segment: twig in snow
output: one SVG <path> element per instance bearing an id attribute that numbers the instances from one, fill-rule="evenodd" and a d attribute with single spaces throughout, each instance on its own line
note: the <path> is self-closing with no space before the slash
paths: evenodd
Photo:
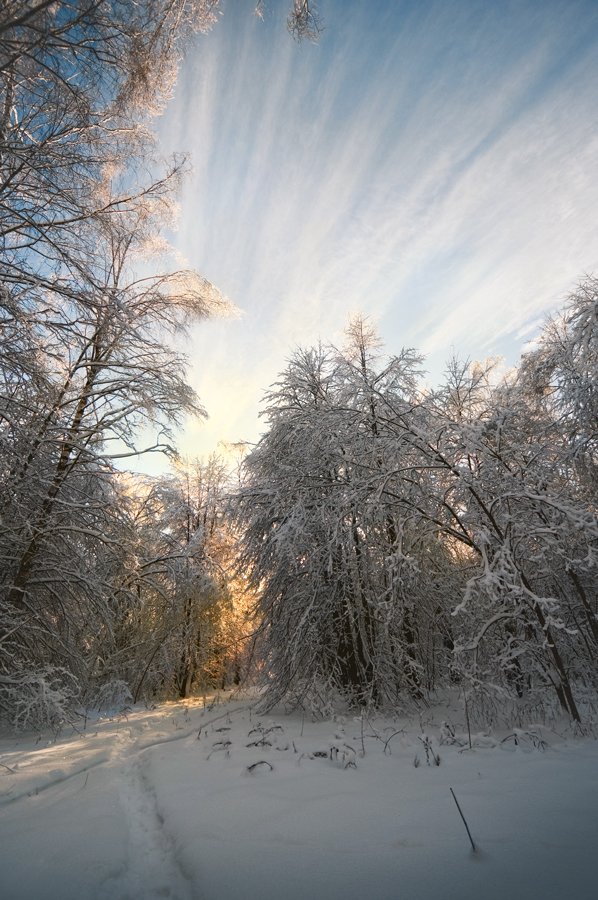
<path id="1" fill-rule="evenodd" d="M 472 749 L 472 744 L 470 724 L 467 698 L 464 694 L 464 700 L 465 714 L 468 733 L 469 749 Z"/>
<path id="2" fill-rule="evenodd" d="M 426 735 L 422 737 L 417 738 L 422 742 L 425 751 L 426 759 L 427 764 L 430 765 L 430 756 L 435 766 L 440 766 L 440 756 L 434 752 L 431 739 Z"/>
<path id="3" fill-rule="evenodd" d="M 266 735 L 275 731 L 279 731 L 284 734 L 284 730 L 282 726 L 278 724 L 274 724 L 268 728 L 264 729 L 263 733 Z"/>
<path id="4" fill-rule="evenodd" d="M 357 768 L 356 763 L 356 754 L 354 748 L 344 742 L 343 746 L 345 749 L 341 751 L 342 757 L 343 768 Z"/>
<path id="5" fill-rule="evenodd" d="M 256 768 L 263 765 L 268 767 L 270 771 L 273 771 L 273 767 L 272 764 L 265 760 L 261 760 L 247 766 L 246 771 L 249 773 L 253 772 Z"/>
<path id="6" fill-rule="evenodd" d="M 207 760 L 211 759 L 212 754 L 219 751 L 225 751 L 225 756 L 229 757 L 230 753 L 230 747 L 232 746 L 232 742 L 229 740 L 225 740 L 223 741 L 219 741 L 212 745 L 212 749 L 207 756 Z"/>
<path id="7" fill-rule="evenodd" d="M 368 734 L 368 737 L 372 737 L 384 743 L 384 739 L 378 732 L 374 726 L 369 716 L 366 716 L 367 722 L 371 730 L 371 734 Z"/>
<path id="8" fill-rule="evenodd" d="M 404 733 L 404 729 L 403 728 L 393 732 L 385 741 L 383 751 L 385 755 L 391 755 L 391 751 L 389 746 L 392 739 L 399 734 Z"/>
<path id="9" fill-rule="evenodd" d="M 243 710 L 244 707 L 240 706 L 232 710 L 217 716 L 202 724 L 199 729 L 197 736 L 197 739 L 200 740 L 202 735 L 202 731 L 204 731 L 215 722 L 216 722 L 224 718 L 229 717 L 228 720 L 229 724 L 231 724 L 230 715 Z"/>
<path id="10" fill-rule="evenodd" d="M 474 842 L 467 822 L 457 799 L 451 786 L 450 791 L 456 805 L 465 827 L 472 847 L 472 851 L 475 853 L 477 848 Z"/>

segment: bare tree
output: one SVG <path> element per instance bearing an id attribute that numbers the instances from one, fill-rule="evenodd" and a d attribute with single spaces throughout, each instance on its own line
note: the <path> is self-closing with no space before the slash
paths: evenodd
<path id="1" fill-rule="evenodd" d="M 323 29 L 323 22 L 316 4 L 313 0 L 293 0 L 293 4 L 287 19 L 287 26 L 290 33 L 297 41 L 308 40 L 314 42 L 318 40 Z"/>

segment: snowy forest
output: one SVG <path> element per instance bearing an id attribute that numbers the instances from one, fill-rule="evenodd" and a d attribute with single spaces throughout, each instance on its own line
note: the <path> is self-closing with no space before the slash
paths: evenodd
<path id="1" fill-rule="evenodd" d="M 183 460 L 176 458 L 176 429 L 205 410 L 188 382 L 184 334 L 199 321 L 227 313 L 231 305 L 214 285 L 194 271 L 176 269 L 166 240 L 187 166 L 186 159 L 159 160 L 151 124 L 174 90 L 179 60 L 194 33 L 208 31 L 216 21 L 217 0 L 72 0 L 68 2 L 9 0 L 0 14 L 0 718 L 18 728 L 60 727 L 86 708 L 111 708 L 144 699 L 184 698 L 215 687 L 258 683 L 264 711 L 282 703 L 325 715 L 338 705 L 399 711 L 427 706 L 446 687 L 459 691 L 473 721 L 563 714 L 581 725 L 595 717 L 598 682 L 598 520 L 598 279 L 586 275 L 529 345 L 516 368 L 504 373 L 499 363 L 448 358 L 443 381 L 431 388 L 418 350 L 393 346 L 395 337 L 379 335 L 366 315 L 350 319 L 343 343 L 289 349 L 288 365 L 265 395 L 263 438 L 232 466 L 223 459 Z M 294 36 L 313 38 L 319 27 L 309 3 L 298 0 L 288 14 Z M 157 478 L 134 474 L 136 458 L 145 452 L 171 456 L 171 473 Z"/>

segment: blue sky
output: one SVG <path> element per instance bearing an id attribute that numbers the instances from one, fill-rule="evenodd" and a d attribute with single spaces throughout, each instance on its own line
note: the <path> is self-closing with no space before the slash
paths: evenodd
<path id="1" fill-rule="evenodd" d="M 179 443 L 187 455 L 205 455 L 221 441 L 256 440 L 263 427 L 258 417 L 261 398 L 297 345 L 329 340 L 340 344 L 349 316 L 358 311 L 371 316 L 391 352 L 413 345 L 427 355 L 430 380 L 436 382 L 450 353 L 478 359 L 500 354 L 512 365 L 547 313 L 556 310 L 583 273 L 598 271 L 598 1 L 418 0 L 319 0 L 326 27 L 318 44 L 296 44 L 285 31 L 287 0 L 269 0 L 264 22 L 252 15 L 252 0 L 229 0 L 214 31 L 199 39 L 183 64 L 175 97 L 157 124 L 162 152 L 186 151 L 193 165 L 180 199 L 180 220 L 173 241 L 181 259 L 214 282 L 242 310 L 241 316 L 199 325 L 186 348 L 192 362 L 191 378 L 211 418 L 206 424 L 190 423 Z"/>

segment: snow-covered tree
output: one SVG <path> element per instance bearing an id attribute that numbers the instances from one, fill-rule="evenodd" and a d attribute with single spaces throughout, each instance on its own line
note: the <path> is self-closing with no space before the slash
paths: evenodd
<path id="1" fill-rule="evenodd" d="M 360 318 L 351 323 L 344 351 L 321 347 L 298 351 L 266 400 L 269 429 L 245 462 L 246 479 L 239 496 L 239 517 L 245 528 L 243 561 L 258 592 L 264 651 L 270 676 L 265 703 L 292 696 L 299 700 L 340 690 L 360 702 L 402 702 L 440 684 L 463 679 L 470 698 L 494 695 L 530 707 L 548 702 L 551 694 L 574 720 L 581 720 L 579 698 L 586 687 L 596 690 L 596 603 L 594 587 L 598 540 L 595 500 L 595 430 L 592 426 L 593 355 L 598 319 L 592 314 L 595 292 L 591 281 L 572 298 L 562 319 L 552 320 L 519 371 L 499 380 L 492 365 L 449 363 L 445 382 L 437 391 L 422 390 L 419 357 L 412 350 L 385 359 L 376 336 Z"/>
<path id="2" fill-rule="evenodd" d="M 90 635 L 111 631 L 115 604 L 110 568 L 116 566 L 115 534 L 120 518 L 112 464 L 113 457 L 145 449 L 136 439 L 142 424 L 163 435 L 157 447 L 168 448 L 170 430 L 183 415 L 203 412 L 185 380 L 185 357 L 172 349 L 169 337 L 221 306 L 221 297 L 209 283 L 192 273 L 139 276 L 148 271 L 147 256 L 167 215 L 180 161 L 164 174 L 152 172 L 148 115 L 167 97 L 183 43 L 194 28 L 205 29 L 212 22 L 212 2 L 143 2 L 26 3 L 15 0 L 0 11 L 0 383 L 0 712 L 26 721 L 44 708 L 34 697 L 57 697 L 60 679 L 71 699 L 87 687 L 93 667 Z"/>
<path id="3" fill-rule="evenodd" d="M 412 493 L 411 479 L 420 464 L 419 451 L 406 443 L 399 446 L 386 424 L 398 408 L 411 414 L 420 407 L 417 393 L 420 359 L 410 351 L 390 360 L 377 356 L 378 341 L 363 320 L 352 322 L 345 351 L 321 347 L 297 352 L 268 398 L 269 430 L 245 463 L 246 480 L 239 496 L 239 515 L 246 529 L 242 563 L 250 569 L 253 586 L 259 588 L 264 647 L 273 681 L 268 684 L 267 703 L 290 695 L 305 703 L 325 687 L 343 692 L 359 702 L 381 701 L 420 694 L 424 684 L 430 686 L 435 666 L 447 655 L 445 642 L 429 640 L 429 623 L 448 619 L 439 590 L 447 556 L 431 525 L 420 528 L 411 506 L 399 503 L 403 495 Z M 427 654 L 420 652 L 419 631 L 426 641 Z"/>

